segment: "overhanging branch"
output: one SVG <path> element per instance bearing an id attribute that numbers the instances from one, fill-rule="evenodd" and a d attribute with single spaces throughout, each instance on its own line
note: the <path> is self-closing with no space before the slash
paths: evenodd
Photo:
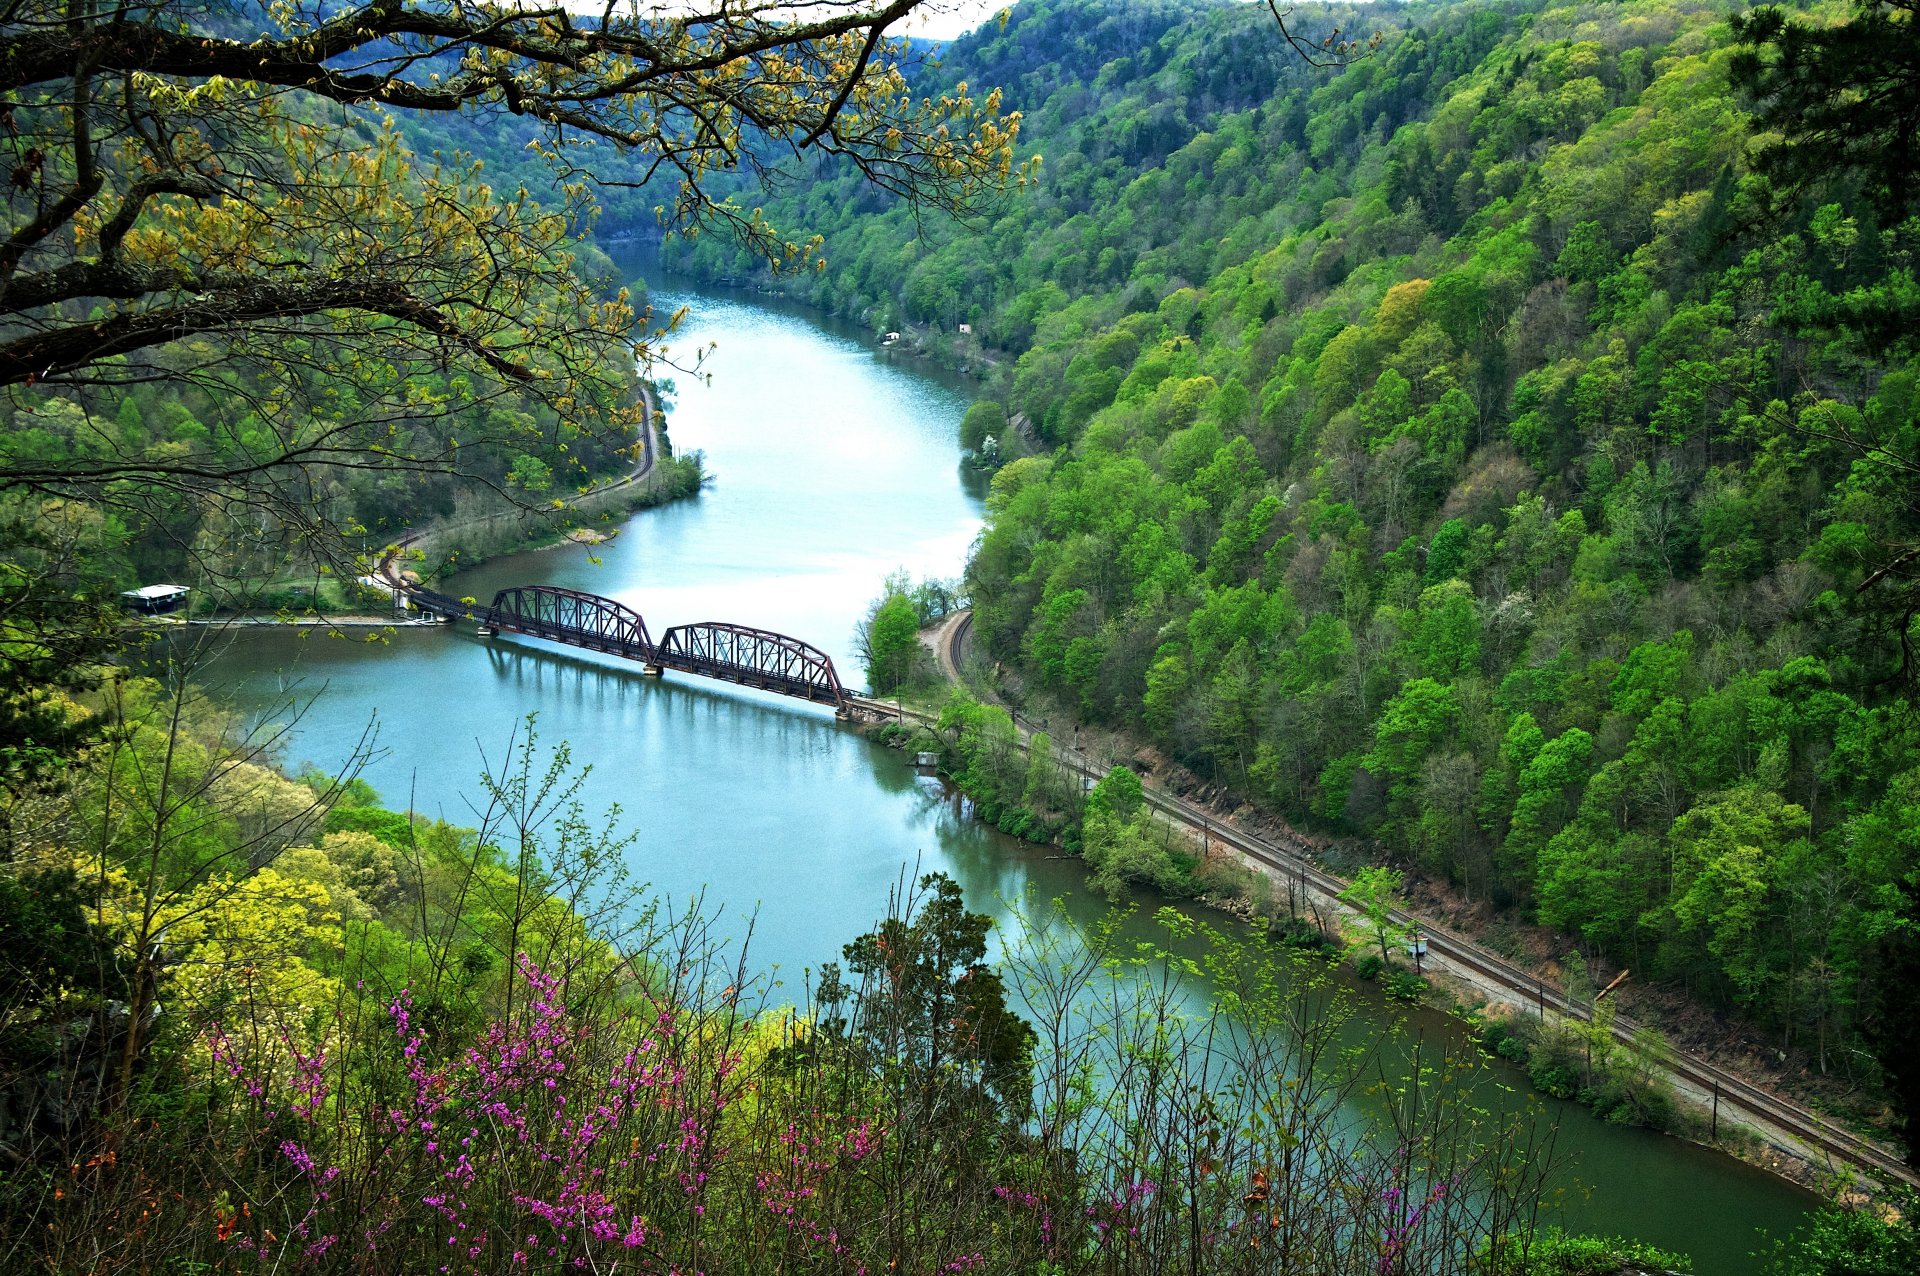
<path id="1" fill-rule="evenodd" d="M 266 320 L 293 318 L 329 311 L 358 311 L 394 318 L 458 346 L 502 376 L 521 383 L 538 379 L 532 368 L 506 358 L 463 329 L 441 309 L 401 287 L 361 280 L 332 279 L 285 284 L 255 283 L 203 293 L 184 304 L 111 316 L 97 321 L 24 336 L 0 344 L 0 385 L 29 383 L 121 355 L 202 333 L 233 328 Z"/>

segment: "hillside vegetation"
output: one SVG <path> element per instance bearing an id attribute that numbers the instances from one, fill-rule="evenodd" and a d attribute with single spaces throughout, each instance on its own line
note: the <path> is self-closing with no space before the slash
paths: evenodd
<path id="1" fill-rule="evenodd" d="M 735 232 L 745 255 L 701 235 L 685 260 L 712 273 L 816 262 L 806 229 L 826 232 L 830 265 L 794 286 L 993 374 L 964 428 L 994 487 L 969 579 L 979 634 L 1012 672 L 1004 688 L 1122 726 L 1291 818 L 1338 830 L 1754 1019 L 1858 1090 L 1902 1076 L 1900 993 L 1911 986 L 1920 771 L 1909 703 L 1916 429 L 1905 172 L 1774 187 L 1751 172 L 1722 13 L 1678 5 L 1366 7 L 1311 14 L 1370 54 L 1337 72 L 1301 64 L 1254 4 L 1036 2 L 950 51 L 944 82 L 905 79 L 917 52 L 881 38 L 909 6 L 743 4 L 597 15 L 457 0 L 262 5 L 253 0 L 20 1 L 0 21 L 11 226 L 0 259 L 0 1269 L 54 1273 L 721 1272 L 1430 1274 L 1680 1268 L 1683 1257 L 1548 1231 L 1557 1131 L 1538 1104 L 1481 1089 L 1482 1051 L 1453 1034 L 1409 1036 L 1361 1007 L 1323 954 L 1158 913 L 1159 939 L 1038 905 L 996 935 L 943 875 L 904 881 L 883 917 L 790 991 L 695 910 L 659 906 L 625 877 L 635 847 L 582 811 L 569 752 L 516 733 L 471 789 L 472 829 L 386 808 L 362 780 L 371 733 L 333 775 L 287 773 L 288 730 L 250 722 L 193 687 L 203 630 L 174 630 L 141 671 L 113 591 L 157 571 L 254 588 L 357 566 L 386 538 L 442 515 L 545 506 L 627 466 L 640 422 L 633 375 L 668 337 L 583 246 L 601 184 L 672 171 L 665 223 Z M 981 804 L 1071 814 L 1103 890 L 1165 870 L 1137 775 L 1118 767 L 1088 792 L 1001 707 L 954 698 L 942 724 Z M 1777 1271 L 1911 1271 L 1915 1211 L 1828 1213 L 1778 1255 Z M 766 218 L 731 196 L 780 148 L 807 157 Z M 1388 960 L 1394 868 L 1374 867 L 1349 891 Z M 871 652 L 910 650 L 930 593 L 872 613 Z M 1051 156 L 1040 185 L 999 204 L 1029 173 L 1016 105 Z M 608 197 L 607 235 L 634 234 L 645 198 Z"/>
<path id="2" fill-rule="evenodd" d="M 1750 1017 L 1817 1071 L 1875 1083 L 1902 1059 L 1899 969 L 1911 971 L 1920 829 L 1920 741 L 1909 702 L 1912 609 L 1901 577 L 1916 542 L 1917 362 L 1900 323 L 1920 234 L 1848 175 L 1785 190 L 1754 171 L 1727 7 L 1711 3 L 1479 4 L 1370 9 L 1344 26 L 1387 31 L 1375 56 L 1325 74 L 1292 62 L 1252 6 L 1038 3 L 949 50 L 946 75 L 1005 84 L 1045 162 L 1040 191 L 969 231 L 866 210 L 829 179 L 769 212 L 828 237 L 814 298 L 886 322 L 922 325 L 926 344 L 969 362 L 1000 361 L 966 429 L 1015 458 L 995 475 L 987 529 L 968 568 L 978 635 L 1035 693 L 1130 730 L 1296 822 L 1372 838 L 1389 854 L 1556 929 L 1580 948 Z"/>
<path id="3" fill-rule="evenodd" d="M 1393 1023 L 1364 1014 L 1325 961 L 1162 915 L 1161 943 L 1043 906 L 996 937 L 1000 966 L 985 963 L 991 926 L 942 875 L 907 881 L 885 916 L 791 992 L 698 908 L 660 906 L 626 877 L 636 847 L 584 814 L 568 753 L 519 734 L 502 766 L 475 783 L 476 830 L 384 809 L 364 781 L 286 777 L 267 765 L 280 734 L 253 731 L 199 695 L 128 677 L 68 705 L 111 718 L 107 741 L 75 758 L 62 794 L 9 810 L 23 832 L 0 888 L 0 1253 L 15 1272 L 681 1272 L 1206 1272 L 1467 1273 L 1491 1253 L 1524 1265 L 1566 1246 L 1538 1226 L 1555 1161 L 1550 1129 L 1535 1106 L 1490 1115 L 1473 1083 L 1484 1065 L 1472 1047 L 1430 1049 L 1411 1070 Z"/>

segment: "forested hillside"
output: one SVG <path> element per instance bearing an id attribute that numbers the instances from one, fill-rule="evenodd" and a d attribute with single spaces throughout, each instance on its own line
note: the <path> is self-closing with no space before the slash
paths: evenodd
<path id="1" fill-rule="evenodd" d="M 1583 949 L 1752 1017 L 1819 1071 L 1876 1079 L 1868 1048 L 1897 1060 L 1891 969 L 1910 962 L 1920 838 L 1920 737 L 1910 709 L 1910 601 L 1919 364 L 1901 322 L 1920 225 L 1867 176 L 1845 170 L 1791 189 L 1756 172 L 1727 6 L 1654 0 L 1616 5 L 1466 4 L 1367 10 L 1387 33 L 1375 55 L 1324 73 L 1292 61 L 1253 6 L 1041 2 L 949 51 L 946 75 L 1005 84 L 1045 162 L 1039 191 L 968 232 L 868 210 L 830 182 L 769 206 L 774 219 L 828 235 L 815 297 L 883 323 L 916 323 L 967 360 L 1000 359 L 968 431 L 1033 453 L 1000 469 L 970 574 L 978 635 L 1041 696 L 1131 730 L 1297 822 L 1350 834 L 1561 932 Z"/>
<path id="2" fill-rule="evenodd" d="M 1913 985 L 1920 749 L 1910 711 L 1917 451 L 1907 115 L 1827 124 L 1841 159 L 1748 157 L 1740 32 L 1771 49 L 1782 30 L 1697 6 L 1454 5 L 1303 12 L 1290 45 L 1258 4 L 1045 1 L 957 45 L 932 79 L 889 37 L 915 0 L 767 0 L 584 11 L 483 0 L 15 0 L 0 19 L 0 809 L 0 1269 L 55 1273 L 690 1272 L 1522 1274 L 1685 1266 L 1642 1245 L 1553 1235 L 1541 1212 L 1562 1194 L 1553 1115 L 1482 1088 L 1478 1045 L 1367 1014 L 1324 952 L 1158 912 L 1153 928 L 1041 906 L 995 930 L 944 873 L 912 874 L 797 982 L 720 937 L 720 889 L 775 890 L 714 851 L 715 906 L 648 900 L 618 807 L 596 822 L 568 747 L 501 729 L 469 787 L 408 786 L 412 805 L 470 809 L 475 828 L 386 807 L 357 773 L 380 746 L 256 720 L 195 687 L 229 633 L 130 619 L 114 591 L 159 571 L 243 585 L 358 566 L 401 528 L 476 504 L 544 508 L 628 461 L 642 409 L 633 381 L 666 340 L 584 237 L 701 228 L 685 260 L 716 274 L 771 264 L 822 300 L 991 373 L 965 427 L 993 489 L 969 579 L 978 631 L 1015 697 L 1111 723 L 1281 813 L 1328 830 L 1745 1015 L 1862 1094 L 1901 1073 L 1893 995 Z M 1143 784 L 1123 767 L 1086 793 L 1003 709 L 954 698 L 943 727 L 1010 793 L 1078 806 L 1098 886 L 1157 873 Z M 541 679 L 368 665 L 367 695 L 421 714 L 421 740 L 473 731 L 496 687 L 553 702 Z M 1909 1272 L 1912 1212 L 1828 1212 L 1776 1255 L 1779 1272 Z M 680 739 L 609 719 L 588 741 L 627 782 Z M 1349 890 L 1387 962 L 1393 873 L 1376 867 Z M 782 817 L 736 826 L 842 891 Z M 1902 56 L 1912 10 L 1867 0 L 1869 44 Z M 726 795 L 688 784 L 679 813 L 718 828 Z M 768 736 L 817 788 L 824 757 L 783 729 Z M 763 217 L 750 180 L 779 155 L 793 165 Z M 263 664 L 264 716 L 301 717 Z M 347 755 L 326 769 L 286 764 L 309 740 Z M 400 744 L 415 779 L 444 757 Z M 907 647 L 916 617 L 877 608 Z"/>

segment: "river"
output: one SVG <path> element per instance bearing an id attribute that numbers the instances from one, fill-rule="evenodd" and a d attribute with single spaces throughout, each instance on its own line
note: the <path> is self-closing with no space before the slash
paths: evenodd
<path id="1" fill-rule="evenodd" d="M 292 722 L 286 761 L 337 769 L 372 721 L 380 748 L 363 773 L 390 804 L 473 825 L 476 774 L 535 713 L 543 742 L 569 741 L 575 760 L 593 767 L 582 792 L 590 812 L 619 805 L 621 827 L 637 836 L 631 871 L 664 898 L 723 910 L 721 931 L 753 935 L 752 952 L 791 986 L 884 912 L 889 891 L 915 863 L 953 875 L 974 907 L 1004 916 L 1006 900 L 1086 894 L 1080 869 L 968 819 L 900 754 L 870 744 L 822 708 L 675 675 L 653 680 L 613 659 L 516 638 L 478 639 L 469 625 L 403 630 L 382 644 L 272 630 L 240 632 L 200 679 L 259 715 Z M 505 584 L 552 583 L 619 598 L 643 613 L 656 636 L 671 624 L 722 619 L 792 633 L 827 650 L 850 687 L 862 684 L 852 630 L 888 571 L 957 576 L 982 518 L 982 485 L 959 466 L 956 431 L 969 396 L 964 385 L 905 357 L 877 352 L 863 333 L 761 298 L 655 292 L 656 307 L 694 306 L 677 352 L 717 343 L 698 378 L 681 375 L 669 401 L 673 445 L 705 451 L 714 486 L 696 499 L 636 514 L 611 544 L 513 554 L 459 575 L 451 590 L 484 598 Z M 1761 1229 L 1786 1234 L 1813 1203 L 1805 1193 L 1726 1157 L 1668 1138 L 1609 1126 L 1574 1105 L 1555 1104 L 1571 1189 L 1550 1220 L 1570 1229 L 1623 1234 L 1690 1253 L 1703 1276 L 1750 1271 Z M 1428 1014 L 1419 1020 L 1428 1033 L 1458 1033 L 1452 1021 Z"/>

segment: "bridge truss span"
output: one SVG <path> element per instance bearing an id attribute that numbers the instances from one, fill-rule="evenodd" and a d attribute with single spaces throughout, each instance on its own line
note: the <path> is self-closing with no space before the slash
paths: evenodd
<path id="1" fill-rule="evenodd" d="M 557 586 L 537 585 L 501 589 L 487 606 L 413 585 L 405 588 L 411 606 L 446 621 L 469 619 L 478 623 L 483 634 L 506 631 L 644 662 L 650 674 L 671 669 L 829 705 L 845 714 L 852 704 L 828 655 L 814 646 L 777 632 L 726 622 L 703 622 L 670 628 L 656 644 L 639 612 L 613 599 Z"/>
<path id="2" fill-rule="evenodd" d="M 490 609 L 492 627 L 644 661 L 652 661 L 654 646 L 642 615 L 613 599 L 559 587 L 540 585 L 503 589 L 496 594 Z"/>
<path id="3" fill-rule="evenodd" d="M 830 657 L 814 646 L 779 633 L 731 623 L 709 621 L 669 628 L 656 648 L 655 664 L 822 703 L 844 706 L 848 700 Z"/>

